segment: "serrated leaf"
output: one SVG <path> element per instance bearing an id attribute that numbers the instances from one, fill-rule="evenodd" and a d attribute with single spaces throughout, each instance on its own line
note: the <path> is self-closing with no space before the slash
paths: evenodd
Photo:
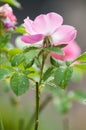
<path id="1" fill-rule="evenodd" d="M 21 25 L 17 27 L 16 28 L 13 32 L 15 33 L 19 33 L 24 34 L 26 33 L 26 31 L 24 27 L 24 26 Z"/>
<path id="2" fill-rule="evenodd" d="M 74 64 L 74 67 L 78 68 L 82 70 L 86 70 L 86 64 Z"/>
<path id="3" fill-rule="evenodd" d="M 11 62 L 12 66 L 17 66 L 21 63 L 23 62 L 24 58 L 24 54 L 20 53 L 22 54 L 17 54 L 12 58 Z"/>
<path id="4" fill-rule="evenodd" d="M 67 86 L 71 78 L 72 74 L 73 71 L 71 67 L 60 67 L 56 70 L 54 78 L 56 84 L 62 88 L 65 89 Z"/>
<path id="5" fill-rule="evenodd" d="M 62 65 L 64 63 L 62 61 L 58 60 L 54 59 L 56 58 L 50 57 L 50 63 L 56 67 L 58 67 Z"/>
<path id="6" fill-rule="evenodd" d="M 19 96 L 23 94 L 28 90 L 29 86 L 29 82 L 28 77 L 24 74 L 20 74 L 17 73 L 13 74 L 13 75 L 10 81 L 10 84 L 13 91 L 17 96 Z"/>
<path id="7" fill-rule="evenodd" d="M 52 47 L 48 47 L 43 50 L 45 50 L 50 52 L 54 52 L 60 54 L 64 55 L 63 54 L 65 53 L 61 50 L 61 48 L 57 46 L 50 46 Z"/>
<path id="8" fill-rule="evenodd" d="M 2 2 L 4 2 L 12 5 L 18 8 L 21 8 L 21 4 L 16 0 L 0 0 Z"/>
<path id="9" fill-rule="evenodd" d="M 82 62 L 86 62 L 86 52 L 85 52 L 78 57 L 78 58 L 73 61 L 74 63 L 75 61 Z"/>
<path id="10" fill-rule="evenodd" d="M 25 68 L 31 67 L 33 65 L 35 57 L 37 57 L 40 51 L 39 49 L 34 49 L 30 50 L 24 54 L 25 60 L 25 66 L 24 64 Z"/>
<path id="11" fill-rule="evenodd" d="M 8 70 L 10 69 L 4 68 L 0 68 L 0 80 L 3 80 L 9 76 L 12 75 L 12 71 Z"/>
<path id="12" fill-rule="evenodd" d="M 46 71 L 43 76 L 43 80 L 46 81 L 53 73 L 54 68 L 53 67 L 49 67 Z"/>

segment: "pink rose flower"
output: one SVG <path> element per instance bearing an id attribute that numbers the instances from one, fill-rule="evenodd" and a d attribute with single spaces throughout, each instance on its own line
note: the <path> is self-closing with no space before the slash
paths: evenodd
<path id="1" fill-rule="evenodd" d="M 66 47 L 62 48 L 62 49 L 65 54 L 64 55 L 60 55 L 56 53 L 52 52 L 50 53 L 54 58 L 62 60 L 74 60 L 75 59 L 80 55 L 81 51 L 80 47 L 78 45 L 75 41 L 73 41 L 69 43 Z"/>
<path id="2" fill-rule="evenodd" d="M 26 43 L 30 43 L 29 44 L 40 42 L 40 44 L 42 44 L 42 40 L 43 40 L 47 37 L 51 39 L 52 43 L 53 46 L 54 44 L 54 43 L 58 45 L 58 44 L 67 43 L 68 43 L 76 38 L 76 32 L 77 32 L 75 28 L 71 26 L 67 25 L 62 25 L 63 21 L 62 15 L 61 17 L 59 14 L 57 14 L 52 12 L 45 15 L 46 14 L 44 14 L 37 16 L 34 21 L 30 20 L 30 19 L 28 16 L 24 21 L 24 26 L 27 32 L 28 33 L 22 36 L 22 40 Z"/>
<path id="3" fill-rule="evenodd" d="M 6 26 L 7 27 L 9 27 L 15 25 L 17 21 L 16 17 L 13 13 L 13 11 L 11 7 L 7 4 L 6 4 L 0 7 L 0 14 L 4 14 L 2 15 L 2 19 L 4 23 Z"/>

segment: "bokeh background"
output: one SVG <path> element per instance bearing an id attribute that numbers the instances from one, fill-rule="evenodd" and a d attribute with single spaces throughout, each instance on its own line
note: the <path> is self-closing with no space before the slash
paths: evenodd
<path id="1" fill-rule="evenodd" d="M 58 13 L 63 16 L 64 20 L 64 24 L 68 24 L 76 27 L 77 31 L 78 31 L 77 38 L 76 40 L 79 45 L 81 48 L 82 52 L 86 51 L 86 0 L 17 0 L 21 3 L 22 7 L 20 10 L 14 7 L 13 8 L 16 15 L 18 19 L 18 23 L 21 24 L 23 23 L 23 19 L 24 19 L 28 16 L 32 19 L 34 19 L 37 15 L 46 13 L 50 12 L 54 12 Z M 16 97 L 10 94 L 0 91 L 0 112 L 4 122 L 5 122 L 6 125 L 6 122 L 4 118 L 6 114 L 7 116 L 8 121 L 5 130 L 17 130 L 16 123 L 17 122 L 16 117 L 21 118 L 21 122 L 23 118 L 26 120 L 31 117 L 35 107 L 34 98 L 35 100 L 34 94 L 34 90 L 31 89 L 26 95 L 24 95 L 16 101 Z M 63 119 L 66 115 L 69 120 L 69 128 L 65 130 L 86 130 L 86 106 L 78 103 L 74 103 L 72 109 L 67 113 L 69 114 L 65 115 L 64 116 L 58 113 L 51 102 L 48 105 L 41 114 L 40 117 L 40 126 L 39 130 L 64 130 L 63 127 Z M 77 89 L 79 88 L 86 91 L 86 75 L 84 75 L 83 79 L 79 81 L 77 82 L 79 83 L 71 83 L 71 86 L 70 84 L 69 89 Z M 13 122 L 15 124 L 15 128 L 13 129 L 11 126 Z M 3 96 L 3 100 L 2 98 Z"/>

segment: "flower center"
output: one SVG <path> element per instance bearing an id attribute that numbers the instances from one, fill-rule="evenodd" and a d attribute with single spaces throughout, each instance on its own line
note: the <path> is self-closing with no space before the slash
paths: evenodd
<path id="1" fill-rule="evenodd" d="M 52 45 L 52 38 L 49 34 L 49 36 L 46 36 L 43 41 L 43 45 L 44 47 L 48 47 Z"/>

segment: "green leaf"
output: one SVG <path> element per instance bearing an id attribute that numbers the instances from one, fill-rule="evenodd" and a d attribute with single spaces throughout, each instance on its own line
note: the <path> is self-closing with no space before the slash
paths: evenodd
<path id="1" fill-rule="evenodd" d="M 32 50 L 32 51 L 36 51 L 41 48 L 35 46 L 31 46 L 27 47 L 28 46 L 24 47 L 24 51 L 23 49 L 24 52 L 28 52 Z"/>
<path id="2" fill-rule="evenodd" d="M 78 68 L 82 70 L 86 70 L 86 64 L 74 64 L 74 67 Z"/>
<path id="3" fill-rule="evenodd" d="M 0 38 L 0 47 L 4 47 L 8 42 L 10 38 L 10 36 L 11 35 L 7 34 L 1 37 Z"/>
<path id="4" fill-rule="evenodd" d="M 64 55 L 63 54 L 65 53 L 61 50 L 61 48 L 57 46 L 52 46 L 50 47 L 44 48 L 45 51 L 54 52 L 60 54 Z"/>
<path id="5" fill-rule="evenodd" d="M 22 54 L 17 54 L 12 58 L 11 62 L 12 66 L 17 66 L 21 63 L 23 62 L 24 58 L 24 54 L 20 53 Z"/>
<path id="6" fill-rule="evenodd" d="M 2 2 L 4 2 L 12 5 L 18 8 L 21 8 L 21 4 L 16 0 L 0 0 Z"/>
<path id="7" fill-rule="evenodd" d="M 54 68 L 53 67 L 49 67 L 46 71 L 43 76 L 43 80 L 45 81 L 53 74 Z"/>
<path id="8" fill-rule="evenodd" d="M 56 60 L 55 58 L 51 57 L 50 58 L 50 62 L 53 66 L 58 67 L 64 64 L 63 63 L 61 60 Z"/>
<path id="9" fill-rule="evenodd" d="M 35 58 L 39 56 L 38 55 L 40 51 L 39 49 L 34 49 L 30 50 L 24 54 L 25 60 L 25 66 L 24 64 L 25 68 L 31 67 L 33 65 L 34 61 Z"/>
<path id="10" fill-rule="evenodd" d="M 26 60 L 25 64 L 24 65 L 25 68 L 29 68 L 33 65 L 34 61 L 34 59 L 29 61 Z"/>
<path id="11" fill-rule="evenodd" d="M 37 66 L 38 67 L 40 68 L 41 65 L 40 60 L 37 56 L 34 61 L 34 62 Z"/>
<path id="12" fill-rule="evenodd" d="M 85 52 L 78 57 L 78 58 L 73 61 L 74 63 L 75 61 L 82 62 L 86 62 L 86 52 Z"/>
<path id="13" fill-rule="evenodd" d="M 22 53 L 22 50 L 18 48 L 14 48 L 14 49 L 9 50 L 9 52 L 8 52 L 11 58 L 17 54 Z"/>
<path id="14" fill-rule="evenodd" d="M 10 69 L 4 68 L 0 68 L 0 80 L 3 80 L 9 76 L 12 75 L 12 71 L 8 70 Z"/>
<path id="15" fill-rule="evenodd" d="M 73 71 L 71 67 L 60 67 L 56 70 L 54 78 L 55 79 L 55 83 L 59 86 L 64 89 L 66 88 L 71 78 L 72 74 Z"/>
<path id="16" fill-rule="evenodd" d="M 29 86 L 29 82 L 28 77 L 24 74 L 20 74 L 17 73 L 13 74 L 13 75 L 10 81 L 10 84 L 13 91 L 17 96 L 19 96 L 23 94 L 28 90 Z"/>
<path id="17" fill-rule="evenodd" d="M 26 31 L 23 25 L 21 25 L 17 27 L 14 31 L 14 33 L 18 33 L 25 34 L 26 32 Z"/>

